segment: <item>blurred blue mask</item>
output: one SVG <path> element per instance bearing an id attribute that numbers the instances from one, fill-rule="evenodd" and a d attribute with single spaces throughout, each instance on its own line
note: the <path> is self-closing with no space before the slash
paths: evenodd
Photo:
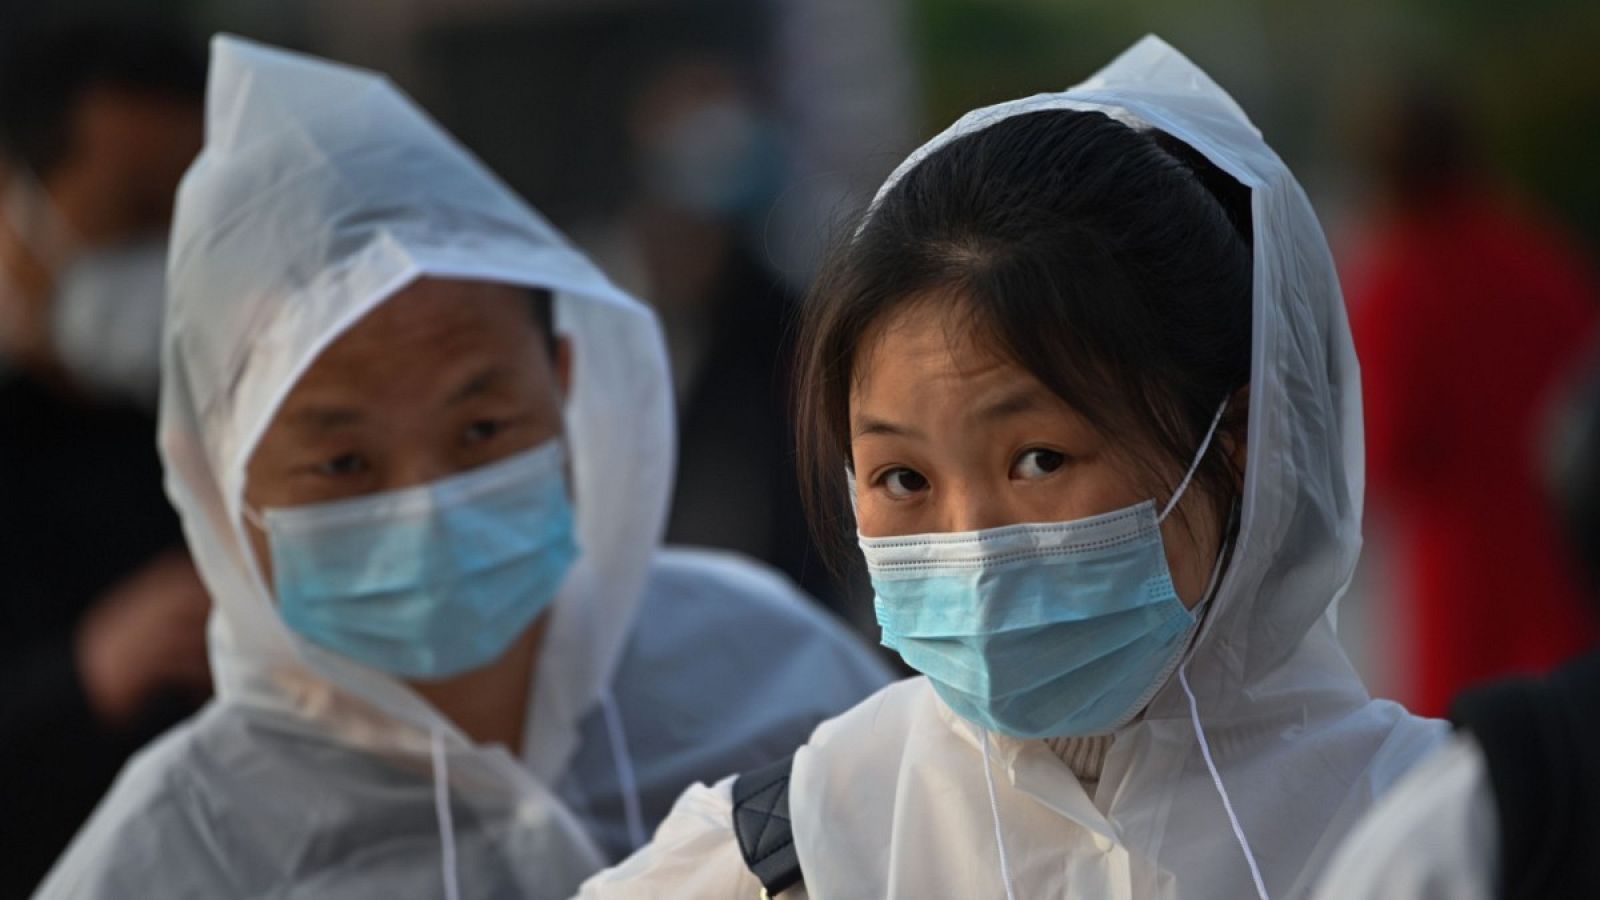
<path id="1" fill-rule="evenodd" d="M 498 659 L 553 601 L 578 554 L 566 485 L 564 444 L 555 439 L 504 460 L 422 486 L 325 504 L 247 512 L 269 535 L 275 591 L 284 623 L 309 642 L 394 676 L 416 680 L 438 680 L 480 668 Z"/>

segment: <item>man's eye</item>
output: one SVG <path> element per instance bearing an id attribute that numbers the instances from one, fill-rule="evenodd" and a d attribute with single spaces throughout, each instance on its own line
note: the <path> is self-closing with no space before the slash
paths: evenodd
<path id="1" fill-rule="evenodd" d="M 333 458 L 321 464 L 316 468 L 319 474 L 330 477 L 345 477 L 366 472 L 369 468 L 368 462 L 361 455 L 354 453 L 347 453 Z"/>
<path id="2" fill-rule="evenodd" d="M 499 420 L 485 420 L 476 421 L 467 426 L 463 434 L 464 440 L 468 443 L 477 443 L 490 440 L 499 435 L 505 428 L 505 423 Z"/>
<path id="3" fill-rule="evenodd" d="M 1047 449 L 1035 448 L 1024 452 L 1013 465 L 1010 475 L 1011 479 L 1026 480 L 1036 480 L 1047 476 L 1059 470 L 1066 462 L 1065 454 Z"/>
<path id="4" fill-rule="evenodd" d="M 928 481 L 924 476 L 913 470 L 906 468 L 896 468 L 882 475 L 881 482 L 887 492 L 896 499 L 903 499 L 928 488 Z"/>

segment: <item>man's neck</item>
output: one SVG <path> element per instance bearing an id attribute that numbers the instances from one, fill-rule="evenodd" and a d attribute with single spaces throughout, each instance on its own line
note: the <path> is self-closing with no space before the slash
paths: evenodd
<path id="1" fill-rule="evenodd" d="M 502 744 L 515 755 L 520 755 L 531 697 L 534 667 L 537 663 L 549 616 L 542 615 L 499 659 L 487 666 L 444 681 L 410 684 L 417 692 L 478 744 Z"/>

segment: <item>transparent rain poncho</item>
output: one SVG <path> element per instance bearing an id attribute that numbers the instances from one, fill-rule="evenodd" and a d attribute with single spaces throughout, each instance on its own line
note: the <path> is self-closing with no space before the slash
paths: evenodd
<path id="1" fill-rule="evenodd" d="M 1364 471 L 1359 371 L 1336 274 L 1322 230 L 1302 189 L 1236 103 L 1203 72 L 1161 40 L 1150 36 L 1079 86 L 972 111 L 909 157 L 879 192 L 948 143 L 1014 115 L 1052 109 L 1097 110 L 1138 128 L 1156 128 L 1184 141 L 1251 190 L 1254 233 L 1253 340 L 1246 481 L 1236 548 L 1184 664 L 1135 723 L 1116 733 L 1092 796 L 1046 743 L 988 736 L 950 711 L 921 677 L 893 686 L 819 729 L 796 759 L 788 798 L 806 890 L 812 898 L 972 896 L 1139 898 L 1303 897 L 1343 835 L 1378 795 L 1444 738 L 1446 727 L 1369 696 L 1335 638 L 1335 608 L 1350 581 L 1359 551 Z M 729 783 L 687 792 L 646 851 L 586 884 L 585 897 L 665 895 L 706 898 L 760 887 L 743 868 L 728 826 Z"/>
<path id="2" fill-rule="evenodd" d="M 778 577 L 723 555 L 658 549 L 674 466 L 671 384 L 657 323 L 388 82 L 373 74 L 221 36 L 213 42 L 204 149 L 180 188 L 172 241 L 159 440 L 170 492 L 215 605 L 209 637 L 218 698 L 202 712 L 135 760 L 42 889 L 42 896 L 558 897 L 640 841 L 684 785 L 765 761 L 801 743 L 816 721 L 850 705 L 886 680 L 877 662 Z M 283 624 L 248 549 L 242 507 L 246 463 L 286 394 L 326 346 L 394 292 L 424 275 L 548 288 L 556 300 L 556 327 L 575 347 L 566 422 L 580 557 L 550 611 L 521 754 L 474 743 L 404 683 L 302 641 Z"/>

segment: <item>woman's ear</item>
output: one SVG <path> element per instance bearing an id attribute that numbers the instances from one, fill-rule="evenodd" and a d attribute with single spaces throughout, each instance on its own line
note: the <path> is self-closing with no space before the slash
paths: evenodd
<path id="1" fill-rule="evenodd" d="M 553 357 L 554 373 L 561 400 L 564 403 L 570 395 L 573 353 L 571 340 L 567 337 L 563 336 L 556 339 Z"/>
<path id="2" fill-rule="evenodd" d="M 1224 423 L 1220 439 L 1222 447 L 1232 464 L 1237 482 L 1235 488 L 1242 492 L 1247 459 L 1250 389 L 1246 384 L 1236 391 L 1230 399 L 1223 421 Z"/>

